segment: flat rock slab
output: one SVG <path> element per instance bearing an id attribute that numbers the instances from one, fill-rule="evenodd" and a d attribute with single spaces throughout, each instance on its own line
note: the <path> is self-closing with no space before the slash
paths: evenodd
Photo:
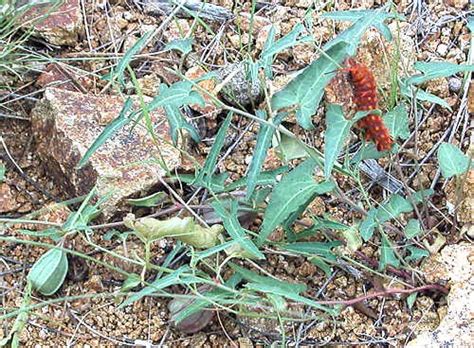
<path id="1" fill-rule="evenodd" d="M 35 30 L 35 35 L 41 37 L 51 44 L 58 45 L 64 45 L 73 46 L 77 44 L 78 40 L 78 36 L 83 27 L 83 22 L 81 9 L 79 0 L 65 0 L 58 5 L 58 2 L 34 4 L 34 6 L 25 13 L 23 20 L 32 24 Z M 27 4 L 29 1 L 21 0 L 19 4 Z"/>
<path id="2" fill-rule="evenodd" d="M 180 164 L 180 152 L 170 144 L 169 128 L 164 115 L 161 111 L 152 112 L 151 115 L 158 144 L 154 141 L 143 125 L 139 124 L 132 129 L 132 124 L 125 126 L 109 139 L 93 154 L 88 163 L 82 169 L 77 169 L 77 164 L 108 123 L 119 115 L 124 103 L 123 98 L 112 96 L 93 96 L 49 87 L 32 112 L 32 127 L 39 155 L 46 166 L 55 183 L 72 196 L 86 195 L 96 185 L 99 196 L 111 195 L 102 206 L 105 218 L 112 216 L 117 210 L 124 198 L 144 194 L 158 184 L 160 178 L 166 173 L 159 163 L 163 159 L 168 169 L 172 170 Z"/>
<path id="3" fill-rule="evenodd" d="M 450 286 L 450 292 L 448 296 L 448 309 L 446 315 L 442 320 L 438 328 L 431 332 L 422 332 L 412 341 L 408 343 L 407 348 L 414 348 L 463 347 L 472 347 L 474 332 L 474 247 L 466 243 L 446 246 L 440 253 L 432 256 L 427 260 L 424 266 L 425 275 L 427 272 L 431 280 L 438 281 L 449 280 Z"/>

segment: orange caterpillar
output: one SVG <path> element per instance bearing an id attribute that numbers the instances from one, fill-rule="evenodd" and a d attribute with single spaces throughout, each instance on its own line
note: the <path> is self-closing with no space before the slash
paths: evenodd
<path id="1" fill-rule="evenodd" d="M 349 73 L 353 91 L 353 100 L 359 111 L 364 111 L 377 109 L 378 97 L 377 99 L 376 85 L 374 76 L 367 66 L 359 63 L 351 57 L 347 61 L 348 67 L 341 70 Z M 376 145 L 378 151 L 385 151 L 391 149 L 393 142 L 388 129 L 384 124 L 382 118 L 375 114 L 370 114 L 357 122 L 357 126 L 365 131 L 365 136 L 367 141 L 372 140 Z"/>

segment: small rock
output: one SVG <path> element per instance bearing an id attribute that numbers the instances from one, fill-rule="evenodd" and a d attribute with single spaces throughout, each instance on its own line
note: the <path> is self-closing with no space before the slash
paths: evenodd
<path id="1" fill-rule="evenodd" d="M 446 246 L 440 254 L 435 255 L 431 258 L 436 258 L 438 263 L 443 265 L 452 285 L 448 298 L 448 309 L 446 315 L 442 320 L 438 328 L 431 332 L 423 332 L 414 340 L 408 343 L 407 347 L 413 348 L 426 347 L 469 347 L 472 343 L 472 338 L 474 334 L 474 323 L 472 319 L 474 312 L 472 305 L 474 302 L 474 257 L 474 246 L 466 244 Z"/>
<path id="2" fill-rule="evenodd" d="M 14 196 L 10 188 L 10 186 L 5 183 L 0 183 L 0 213 L 4 213 L 13 211 L 17 208 L 17 204 Z"/>
<path id="3" fill-rule="evenodd" d="M 238 105 L 247 106 L 253 103 L 258 104 L 258 99 L 260 98 L 261 92 L 260 80 L 257 78 L 252 82 L 248 73 L 248 70 L 243 62 L 239 62 L 237 63 L 231 64 L 217 71 L 219 80 L 222 82 L 232 75 L 230 79 L 221 90 L 222 97 L 230 103 L 234 105 Z"/>
<path id="4" fill-rule="evenodd" d="M 63 89 L 71 91 L 81 92 L 79 85 L 81 86 L 83 90 L 89 90 L 92 86 L 92 82 L 89 78 L 85 77 L 81 77 L 77 76 L 74 72 L 69 70 L 67 72 L 65 68 L 61 68 L 57 65 L 53 63 L 47 65 L 41 74 L 36 81 L 36 85 L 43 88 L 50 87 L 54 87 Z"/>
<path id="5" fill-rule="evenodd" d="M 145 192 L 158 183 L 160 176 L 164 176 L 165 172 L 159 164 L 152 163 L 158 152 L 152 138 L 143 127 L 134 127 L 131 132 L 131 125 L 123 127 L 112 139 L 108 139 L 92 156 L 87 165 L 80 169 L 75 168 L 79 161 L 108 124 L 119 115 L 123 105 L 123 99 L 113 96 L 105 96 L 99 97 L 56 89 L 48 88 L 45 92 L 43 99 L 38 102 L 32 112 L 32 128 L 37 144 L 37 150 L 43 162 L 47 167 L 56 184 L 60 186 L 73 197 L 86 194 L 96 185 L 100 197 L 110 194 L 109 199 L 102 205 L 104 216 L 109 217 L 117 210 L 117 206 L 123 199 L 140 192 Z M 158 139 L 163 139 L 159 145 L 160 156 L 171 170 L 179 164 L 179 151 L 170 145 L 169 128 L 162 111 L 151 112 L 151 117 L 155 124 L 161 124 L 154 130 Z"/>
<path id="6" fill-rule="evenodd" d="M 462 85 L 462 81 L 458 78 L 454 77 L 448 80 L 449 90 L 456 93 L 460 91 Z"/>
<path id="7" fill-rule="evenodd" d="M 79 34 L 83 28 L 83 24 L 82 13 L 79 0 L 64 0 L 61 5 L 56 8 L 57 2 L 43 3 L 36 5 L 26 12 L 23 19 L 26 22 L 34 24 L 34 34 L 44 39 L 50 43 L 56 45 L 62 45 L 73 46 L 77 44 Z M 45 16 L 45 18 L 40 17 Z"/>
<path id="8" fill-rule="evenodd" d="M 446 55 L 448 51 L 448 46 L 446 44 L 442 43 L 440 44 L 439 44 L 436 51 L 439 55 L 443 57 L 446 56 Z"/>

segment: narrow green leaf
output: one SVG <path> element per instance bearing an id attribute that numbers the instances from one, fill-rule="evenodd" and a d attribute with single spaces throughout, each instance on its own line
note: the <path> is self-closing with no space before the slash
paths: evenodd
<path id="1" fill-rule="evenodd" d="M 105 127 L 101 133 L 88 149 L 82 158 L 77 165 L 77 168 L 80 169 L 85 165 L 97 149 L 101 146 L 118 131 L 132 120 L 132 118 L 128 116 L 130 110 L 132 106 L 132 101 L 130 96 L 126 101 L 118 117 L 112 121 Z"/>
<path id="2" fill-rule="evenodd" d="M 409 239 L 413 238 L 420 234 L 422 232 L 421 228 L 420 223 L 418 220 L 414 219 L 410 219 L 407 224 L 404 230 L 405 236 Z"/>
<path id="3" fill-rule="evenodd" d="M 145 197 L 134 199 L 128 199 L 126 200 L 127 204 L 134 206 L 143 207 L 154 207 L 161 203 L 166 199 L 167 195 L 165 192 L 159 191 Z"/>
<path id="4" fill-rule="evenodd" d="M 269 203 L 264 215 L 264 218 L 259 237 L 259 244 L 263 243 L 271 232 L 278 226 L 286 223 L 288 218 L 296 211 L 310 204 L 311 202 L 318 194 L 322 194 L 330 191 L 334 188 L 334 184 L 330 182 L 317 183 L 314 179 L 312 175 L 316 162 L 312 159 L 308 159 L 284 176 L 279 184 L 277 184 L 273 192 Z"/>
<path id="5" fill-rule="evenodd" d="M 256 185 L 259 186 L 270 185 L 272 186 L 276 184 L 277 180 L 277 176 L 288 172 L 289 168 L 288 166 L 283 166 L 276 169 L 268 171 L 262 172 L 259 174 L 256 180 Z M 229 192 L 245 186 L 247 186 L 248 178 L 244 177 L 237 180 L 225 186 L 224 192 Z"/>
<path id="6" fill-rule="evenodd" d="M 112 70 L 109 74 L 105 75 L 103 78 L 107 80 L 113 80 L 117 79 L 121 85 L 124 85 L 124 74 L 125 70 L 132 60 L 136 54 L 138 54 L 145 46 L 148 42 L 149 39 L 153 33 L 152 31 L 146 33 L 129 49 L 118 63 L 116 68 Z"/>
<path id="7" fill-rule="evenodd" d="M 368 212 L 367 216 L 365 218 L 361 223 L 359 228 L 361 235 L 361 237 L 365 240 L 363 241 L 368 241 L 373 235 L 373 233 L 378 224 L 376 219 L 377 213 L 377 209 L 373 208 L 371 208 Z"/>
<path id="8" fill-rule="evenodd" d="M 335 75 L 335 71 L 339 68 L 339 65 L 347 55 L 347 43 L 340 42 L 327 50 L 316 60 L 302 72 L 298 75 L 286 86 L 272 97 L 271 102 L 272 109 L 276 111 L 293 105 L 297 105 L 296 117 L 299 123 L 303 128 L 308 129 L 314 128 L 311 119 L 319 105 L 323 95 L 325 87 Z"/>
<path id="9" fill-rule="evenodd" d="M 2 183 L 5 179 L 6 167 L 4 163 L 0 163 L 0 183 Z"/>
<path id="10" fill-rule="evenodd" d="M 68 262 L 66 254 L 62 249 L 53 248 L 48 251 L 38 259 L 30 270 L 28 275 L 28 279 L 31 283 L 34 289 L 46 296 L 52 295 L 60 288 L 64 281 L 68 270 Z"/>
<path id="11" fill-rule="evenodd" d="M 391 136 L 395 139 L 399 138 L 404 140 L 408 138 L 410 134 L 409 125 L 408 115 L 406 107 L 404 104 L 400 104 L 386 114 L 384 118 L 384 122 L 390 131 Z"/>
<path id="12" fill-rule="evenodd" d="M 198 282 L 198 279 L 193 277 L 189 278 L 183 277 L 184 273 L 190 270 L 189 266 L 182 266 L 176 270 L 172 273 L 161 278 L 155 280 L 148 286 L 144 288 L 138 292 L 134 293 L 129 297 L 121 304 L 119 305 L 119 309 L 129 305 L 134 302 L 139 300 L 144 297 L 152 294 L 156 292 L 172 285 L 181 284 L 192 284 Z"/>
<path id="13" fill-rule="evenodd" d="M 315 256 L 314 257 L 310 257 L 309 260 L 310 262 L 319 268 L 325 273 L 326 277 L 330 277 L 332 273 L 333 270 L 332 269 L 322 258 Z"/>
<path id="14" fill-rule="evenodd" d="M 258 60 L 257 65 L 264 69 L 265 74 L 265 78 L 272 79 L 273 75 L 272 69 L 273 57 L 266 54 L 266 58 L 262 58 L 263 53 L 268 51 L 273 45 L 275 41 L 276 31 L 275 27 L 276 26 L 272 25 L 269 32 L 265 43 L 262 50 L 262 54 L 260 55 L 260 59 Z"/>
<path id="15" fill-rule="evenodd" d="M 119 291 L 126 292 L 134 288 L 139 285 L 140 285 L 141 281 L 141 279 L 140 275 L 132 273 L 126 278 L 122 285 Z"/>
<path id="16" fill-rule="evenodd" d="M 413 208 L 411 204 L 408 200 L 397 194 L 391 196 L 389 201 L 385 204 L 381 206 L 377 209 L 377 218 L 380 223 L 383 223 L 392 219 L 396 218 L 403 213 L 412 212 Z"/>
<path id="17" fill-rule="evenodd" d="M 409 99 L 414 98 L 422 102 L 424 101 L 439 105 L 451 111 L 453 111 L 449 105 L 446 101 L 439 97 L 414 86 L 410 85 L 407 85 L 406 80 L 402 80 L 399 84 L 401 93 L 403 95 Z"/>
<path id="18" fill-rule="evenodd" d="M 328 260 L 332 261 L 336 261 L 336 257 L 331 250 L 333 248 L 342 245 L 342 243 L 338 241 L 335 241 L 326 243 L 314 242 L 299 242 L 287 244 L 282 247 L 283 249 L 308 256 L 315 256 L 315 255 L 323 257 Z"/>
<path id="19" fill-rule="evenodd" d="M 336 314 L 336 310 L 323 306 L 312 300 L 294 293 L 284 291 L 284 290 L 279 287 L 266 283 L 248 283 L 245 287 L 252 290 L 256 291 L 275 295 L 279 295 L 286 298 L 293 300 L 297 302 L 303 303 L 315 308 L 325 311 L 332 314 Z"/>
<path id="20" fill-rule="evenodd" d="M 384 236 L 382 236 L 382 244 L 380 250 L 379 270 L 385 270 L 385 269 L 387 265 L 391 265 L 397 268 L 400 266 L 400 260 L 396 257 L 391 244 L 389 240 Z"/>
<path id="21" fill-rule="evenodd" d="M 248 231 L 242 228 L 238 220 L 238 204 L 235 200 L 231 202 L 230 212 L 226 210 L 222 204 L 218 201 L 213 201 L 212 206 L 216 212 L 222 220 L 225 228 L 233 240 L 237 241 L 240 246 L 254 257 L 258 259 L 265 259 L 264 255 L 250 239 L 248 235 Z"/>
<path id="22" fill-rule="evenodd" d="M 467 26 L 472 36 L 474 33 L 474 16 L 470 15 L 472 16 L 468 16 Z"/>
<path id="23" fill-rule="evenodd" d="M 270 147 L 272 138 L 276 128 L 266 124 L 261 123 L 259 132 L 257 136 L 257 140 L 248 172 L 247 177 L 247 189 L 246 198 L 249 199 L 257 185 L 257 180 L 261 170 L 261 167 L 267 155 L 268 148 Z M 261 110 L 257 110 L 256 115 L 262 119 L 266 119 L 266 113 Z M 282 116 L 277 116 L 273 123 L 276 127 L 280 124 L 282 120 Z"/>
<path id="24" fill-rule="evenodd" d="M 202 185 L 206 185 L 214 172 L 218 157 L 222 148 L 223 147 L 227 131 L 231 122 L 232 114 L 230 111 L 222 124 L 217 134 L 213 145 L 207 157 L 203 167 L 196 177 L 195 183 Z"/>
<path id="25" fill-rule="evenodd" d="M 333 166 L 342 148 L 352 126 L 352 122 L 347 120 L 344 116 L 342 108 L 340 105 L 330 104 L 327 111 L 326 118 L 326 126 L 324 154 L 324 172 L 326 180 L 330 177 Z"/>
<path id="26" fill-rule="evenodd" d="M 460 65 L 448 62 L 417 62 L 414 64 L 414 68 L 422 72 L 422 75 L 416 75 L 411 77 L 406 81 L 407 85 L 424 83 L 424 82 L 438 78 L 451 76 L 460 72 L 470 72 L 474 71 L 474 65 Z"/>
<path id="27" fill-rule="evenodd" d="M 411 310 L 416 300 L 417 296 L 417 292 L 415 292 L 411 294 L 407 297 L 406 301 L 407 301 L 408 308 Z"/>
<path id="28" fill-rule="evenodd" d="M 247 269 L 241 267 L 233 263 L 229 263 L 230 267 L 235 271 L 239 273 L 244 279 L 250 282 L 257 284 L 265 284 L 270 286 L 283 292 L 295 294 L 299 294 L 302 292 L 306 291 L 307 287 L 305 284 L 297 283 L 292 283 L 260 275 L 254 272 Z"/>
<path id="29" fill-rule="evenodd" d="M 437 155 L 442 175 L 447 179 L 453 176 L 458 176 L 464 173 L 468 170 L 469 166 L 469 159 L 459 148 L 454 145 L 449 143 L 443 142 L 439 147 Z"/>
<path id="30" fill-rule="evenodd" d="M 189 54 L 192 50 L 192 45 L 194 40 L 192 36 L 188 38 L 180 39 L 176 39 L 171 41 L 165 46 L 164 51 L 173 50 L 177 50 L 184 54 Z"/>
<path id="31" fill-rule="evenodd" d="M 410 253 L 410 255 L 406 257 L 406 261 L 417 261 L 424 257 L 427 257 L 431 254 L 427 250 L 419 248 L 412 246 L 407 246 L 407 249 Z"/>

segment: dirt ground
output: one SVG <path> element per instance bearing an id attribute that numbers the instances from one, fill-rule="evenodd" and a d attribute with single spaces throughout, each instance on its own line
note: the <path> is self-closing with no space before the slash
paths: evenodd
<path id="1" fill-rule="evenodd" d="M 147 297 L 122 310 L 116 309 L 121 299 L 115 297 L 124 279 L 121 275 L 102 266 L 70 255 L 67 278 L 57 297 L 69 297 L 67 301 L 53 302 L 33 310 L 20 337 L 21 347 L 74 346 L 220 347 L 227 346 L 252 347 L 266 346 L 282 339 L 281 327 L 277 321 L 237 317 L 220 310 L 210 325 L 198 333 L 186 334 L 171 325 L 167 298 Z M 72 198 L 57 187 L 36 152 L 29 119 L 30 111 L 45 89 L 37 83 L 39 73 L 30 73 L 19 80 L 12 79 L 0 96 L 1 161 L 7 167 L 5 181 L 0 184 L 0 193 L 6 206 L 1 207 L 0 216 L 6 218 L 39 219 L 61 223 L 65 221 L 69 210 L 53 204 Z M 429 151 L 441 141 L 448 138 L 466 151 L 472 126 L 464 115 L 466 95 L 461 87 L 461 74 L 427 83 L 427 90 L 446 100 L 453 111 L 426 103 L 417 130 L 412 116 L 410 128 L 414 135 L 406 142 L 398 160 L 411 188 L 417 190 L 434 185 L 433 205 L 424 207 L 425 223 L 430 231 L 419 241 L 424 245 L 434 245 L 440 235 L 446 244 L 454 244 L 467 237 L 446 206 L 456 188 L 439 177 L 435 156 Z M 405 296 L 373 298 L 363 304 L 345 308 L 339 316 L 311 322 L 285 323 L 287 344 L 306 346 L 334 345 L 369 346 L 403 346 L 421 331 L 435 329 L 447 311 L 446 297 L 438 291 L 419 294 L 412 308 L 408 308 Z M 97 55 L 90 61 L 73 60 L 66 63 L 76 68 L 79 76 L 92 72 L 87 90 L 91 93 L 99 93 L 104 84 L 96 76 L 108 63 L 99 56 L 127 51 L 146 26 L 160 25 L 162 18 L 144 14 L 130 2 L 115 0 L 100 6 L 98 2 L 85 1 L 83 13 L 88 23 L 88 34 L 83 33 L 76 47 L 60 48 L 35 41 L 31 47 L 55 57 L 78 57 L 92 48 Z M 467 26 L 468 5 L 459 10 L 456 2 L 397 1 L 396 8 L 407 20 L 402 25 L 400 39 L 412 56 L 412 61 L 446 60 L 457 64 L 467 62 L 470 36 Z M 390 280 L 372 275 L 347 263 L 336 269 L 329 278 L 318 268 L 303 258 L 268 252 L 267 262 L 259 265 L 267 272 L 280 279 L 308 284 L 306 296 L 321 299 L 349 299 L 364 295 L 373 287 L 391 285 Z M 198 59 L 211 69 L 239 60 L 241 41 L 249 40 L 245 13 L 250 13 L 251 1 L 215 0 L 211 2 L 233 10 L 237 17 L 228 25 L 210 24 L 221 35 L 218 42 L 200 26 L 196 31 L 193 51 L 182 67 L 184 73 L 192 67 L 192 58 Z M 0 286 L 3 314 L 21 306 L 25 292 L 26 276 L 33 263 L 44 253 L 45 248 L 27 244 L 0 242 Z M 234 148 L 218 169 L 230 172 L 232 181 L 244 176 L 255 145 L 258 127 L 245 119 L 236 117 L 228 145 Z M 299 0 L 272 1 L 258 11 L 255 26 L 262 27 L 268 23 L 279 23 L 280 35 L 286 34 L 304 15 L 309 1 Z M 308 65 L 319 52 L 311 45 L 303 45 L 287 50 L 278 56 L 275 66 L 279 76 L 276 81 Z M 338 200 L 322 196 L 310 208 L 313 213 L 325 214 L 342 223 L 350 223 L 361 218 L 360 214 Z M 168 79 L 162 66 L 174 66 L 177 59 L 176 52 L 169 52 L 158 59 L 139 62 L 135 67 L 142 82 Z M 205 119 L 195 118 L 204 143 L 192 146 L 194 153 L 204 158 L 223 119 L 223 113 L 212 112 Z M 287 125 L 294 133 L 317 148 L 323 149 L 324 117 L 319 113 L 312 118 L 316 129 L 307 132 L 290 120 Z M 76 235 L 66 246 L 102 261 L 106 261 L 124 269 L 137 271 L 133 265 L 122 263 L 87 244 L 82 236 Z M 314 11 L 314 35 L 323 43 L 343 27 L 341 23 L 324 20 Z M 2 234 L 29 241 L 54 242 L 51 240 L 21 233 L 24 229 L 40 231 L 43 226 L 21 223 L 5 229 Z M 96 229 L 91 237 L 95 244 L 124 255 L 124 243 L 118 240 L 104 238 L 109 229 Z M 193 26 L 193 19 L 177 19 L 169 23 L 162 36 L 161 44 L 179 36 L 180 31 Z M 354 259 L 369 266 L 377 260 L 377 241 L 363 245 Z M 331 11 L 380 7 L 380 1 L 359 2 L 339 1 L 330 7 Z M 172 249 L 174 243 L 170 240 L 153 246 L 153 262 L 160 264 Z M 15 317 L 0 322 L 0 341 L 11 330 Z M 271 150 L 265 164 L 266 169 L 278 167 L 281 162 Z M 350 195 L 352 187 L 343 176 L 337 176 L 339 187 Z M 139 249 L 137 238 L 131 237 L 125 242 L 128 252 Z M 392 163 L 382 158 L 379 162 L 388 172 L 398 176 Z M 32 304 L 41 304 L 51 299 L 32 293 Z M 138 216 L 150 214 L 159 208 L 133 209 Z M 374 197 L 383 197 L 383 189 L 374 185 L 370 192 Z M 248 223 L 254 230 L 262 222 L 260 215 Z M 389 84 L 380 72 L 380 89 L 384 89 Z M 384 70 L 383 63 L 374 59 L 374 70 Z M 194 191 L 185 187 L 179 193 L 190 196 Z M 374 184 L 365 176 L 363 183 L 367 188 Z M 371 46 L 367 45 L 363 54 L 370 54 Z M 295 306 L 295 311 L 309 311 L 303 307 Z M 281 238 L 277 231 L 271 238 Z M 458 131 L 453 131 L 453 125 L 459 125 Z M 400 276 L 392 272 L 386 272 L 390 276 Z M 16 117 L 2 117 L 5 113 Z"/>

